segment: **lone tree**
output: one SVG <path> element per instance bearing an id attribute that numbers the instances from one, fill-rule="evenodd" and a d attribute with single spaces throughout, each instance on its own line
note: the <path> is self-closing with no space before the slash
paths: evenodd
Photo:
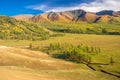
<path id="1" fill-rule="evenodd" d="M 32 44 L 30 42 L 29 47 L 31 50 L 32 48 Z"/>
<path id="2" fill-rule="evenodd" d="M 113 58 L 111 56 L 110 60 L 110 64 L 114 64 L 115 62 Z"/>

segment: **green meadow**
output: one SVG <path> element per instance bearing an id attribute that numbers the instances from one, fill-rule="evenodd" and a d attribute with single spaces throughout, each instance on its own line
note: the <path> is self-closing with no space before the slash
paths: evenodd
<path id="1" fill-rule="evenodd" d="M 101 50 L 101 52 L 96 55 L 93 55 L 91 61 L 91 63 L 101 63 L 99 64 L 89 64 L 98 71 L 103 70 L 105 70 L 106 71 L 120 76 L 120 62 L 119 57 L 120 59 L 120 53 L 119 55 L 120 51 L 119 49 L 120 47 L 120 36 L 116 35 L 102 35 L 86 34 L 64 34 L 64 36 L 62 36 L 52 37 L 47 40 L 36 41 L 24 40 L 0 40 L 0 44 L 6 46 L 18 47 L 25 48 L 25 47 L 28 48 L 31 43 L 33 47 L 39 46 L 40 47 L 47 46 L 52 43 L 61 43 L 66 44 L 79 45 L 81 44 L 89 46 L 99 47 Z M 114 61 L 114 63 L 112 64 L 110 64 L 111 58 L 111 56 Z M 77 63 L 80 64 L 82 63 Z M 103 65 L 106 64 L 108 65 Z"/>

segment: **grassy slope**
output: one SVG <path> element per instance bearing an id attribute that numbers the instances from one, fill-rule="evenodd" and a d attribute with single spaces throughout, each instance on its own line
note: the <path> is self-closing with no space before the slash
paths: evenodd
<path id="1" fill-rule="evenodd" d="M 30 23 L 22 21 L 19 21 L 13 18 L 4 16 L 0 16 L 0 39 L 8 39 L 6 40 L 11 39 L 26 40 L 36 40 L 36 39 L 40 40 L 43 35 L 49 35 L 49 32 L 38 25 L 34 24 L 35 23 Z"/>
<path id="2" fill-rule="evenodd" d="M 89 46 L 93 46 L 100 47 L 102 50 L 102 52 L 98 55 L 93 56 L 92 58 L 92 62 L 108 63 L 110 62 L 110 57 L 112 56 L 115 61 L 115 64 L 113 65 L 103 66 L 102 70 L 103 69 L 104 69 L 108 71 L 119 75 L 120 69 L 119 71 L 120 66 L 120 62 L 119 59 L 120 55 L 119 53 L 120 53 L 119 49 L 120 45 L 120 36 L 112 35 L 91 35 L 83 34 L 85 35 L 81 34 L 66 34 L 65 36 L 61 37 L 55 37 L 48 39 L 50 40 L 38 41 L 9 41 L 11 40 L 4 41 L 0 41 L 1 46 L 2 45 L 11 46 L 26 46 L 30 44 L 31 43 L 35 45 L 48 45 L 50 43 L 60 42 L 61 43 L 70 43 L 76 45 L 83 43 L 84 44 Z"/>
<path id="3" fill-rule="evenodd" d="M 104 74 L 100 72 L 93 71 L 87 67 L 83 64 L 77 64 L 61 60 L 52 58 L 47 55 L 44 53 L 34 51 L 23 49 L 16 48 L 4 47 L 0 47 L 0 72 L 0 80 L 9 80 L 13 79 L 22 80 L 38 80 L 42 79 L 47 80 L 81 80 L 100 80 L 119 80 L 118 78 L 108 75 Z"/>

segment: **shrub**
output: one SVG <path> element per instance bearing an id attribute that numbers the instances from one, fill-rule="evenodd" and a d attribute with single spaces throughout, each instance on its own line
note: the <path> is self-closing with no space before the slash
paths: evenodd
<path id="1" fill-rule="evenodd" d="M 33 47 L 33 46 L 30 42 L 29 47 L 31 50 Z"/>

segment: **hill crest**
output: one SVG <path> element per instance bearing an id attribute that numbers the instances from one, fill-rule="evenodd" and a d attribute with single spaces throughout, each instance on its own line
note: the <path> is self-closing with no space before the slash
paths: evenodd
<path id="1" fill-rule="evenodd" d="M 99 19 L 97 18 L 101 18 L 103 16 L 108 15 L 112 18 L 113 17 L 120 17 L 120 13 L 115 11 L 109 10 L 104 10 L 96 13 L 90 12 L 85 11 L 81 9 L 77 9 L 79 10 L 73 10 L 61 12 L 51 12 L 35 15 L 36 16 L 27 17 L 27 15 L 22 16 L 20 15 L 21 16 L 17 15 L 19 16 L 14 16 L 14 18 L 18 19 L 16 20 L 21 20 L 26 21 L 27 20 L 28 21 L 40 23 L 39 22 L 53 21 L 52 22 L 56 21 L 65 22 L 72 22 L 70 21 L 75 22 L 73 21 L 77 22 L 75 21 L 81 21 L 94 22 L 98 22 L 96 21 L 100 22 L 98 21 Z"/>

